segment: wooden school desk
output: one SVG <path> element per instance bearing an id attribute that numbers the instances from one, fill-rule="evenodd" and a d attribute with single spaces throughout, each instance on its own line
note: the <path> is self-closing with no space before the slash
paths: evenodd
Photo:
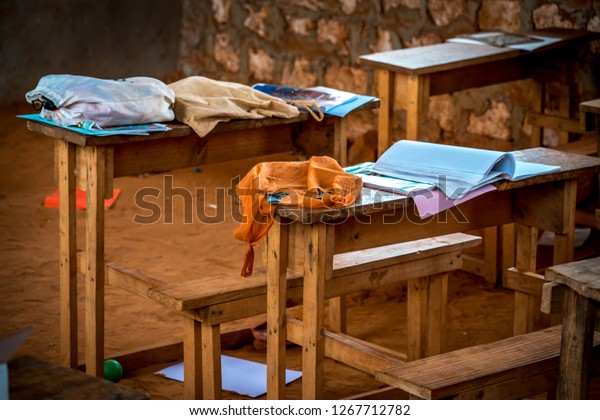
<path id="1" fill-rule="evenodd" d="M 304 292 L 302 321 L 303 369 L 302 389 L 304 399 L 319 399 L 322 395 L 324 346 L 326 341 L 323 323 L 324 299 L 324 285 L 333 270 L 333 258 L 335 254 L 510 223 L 515 223 L 517 240 L 516 267 L 510 273 L 508 286 L 515 291 L 514 334 L 521 334 L 534 329 L 534 316 L 538 309 L 544 277 L 536 273 L 536 252 L 538 228 L 555 233 L 554 263 L 572 261 L 576 186 L 578 177 L 600 172 L 600 158 L 576 155 L 543 148 L 514 152 L 517 159 L 561 166 L 560 171 L 513 182 L 498 182 L 497 189 L 439 214 L 422 220 L 418 218 L 411 198 L 381 192 L 373 197 L 372 190 L 365 189 L 355 204 L 346 208 L 314 211 L 282 207 L 275 210 L 276 221 L 268 232 L 267 243 L 268 266 L 267 307 L 268 338 L 267 345 L 267 367 L 268 399 L 284 398 L 285 346 L 286 323 L 285 314 L 286 290 L 284 281 L 287 267 L 304 275 Z"/>
<path id="2" fill-rule="evenodd" d="M 592 39 L 599 38 L 600 34 L 584 31 L 558 30 L 534 31 L 530 33 L 560 38 L 560 42 L 529 52 L 516 49 L 458 43 L 445 43 L 383 52 L 360 56 L 359 63 L 375 70 L 378 96 L 381 102 L 378 123 L 378 155 L 382 154 L 397 139 L 393 135 L 394 111 L 398 108 L 406 111 L 406 132 L 404 139 L 423 139 L 422 131 L 424 119 L 427 115 L 430 96 L 438 95 L 522 79 L 533 78 L 538 81 L 533 112 L 543 113 L 545 101 L 545 81 L 560 81 L 567 84 L 570 70 L 564 67 L 576 62 L 577 46 Z M 496 228 L 484 230 L 484 251 L 483 260 L 472 259 L 470 271 L 481 275 L 492 283 L 496 282 L 498 261 L 496 249 L 497 233 Z M 533 127 L 531 141 L 527 147 L 541 147 L 542 127 Z M 560 113 L 569 118 L 569 92 L 561 96 Z M 510 244 L 512 234 L 503 236 L 503 240 Z M 502 267 L 511 265 L 512 261 L 504 261 Z"/>
<path id="3" fill-rule="evenodd" d="M 547 30 L 528 33 L 561 38 L 561 41 L 530 52 L 516 49 L 449 42 L 420 47 L 408 48 L 365 55 L 358 58 L 360 63 L 375 70 L 378 94 L 381 102 L 379 113 L 378 146 L 378 154 L 383 153 L 395 139 L 392 135 L 393 117 L 395 106 L 406 111 L 406 132 L 405 139 L 422 139 L 422 121 L 427 114 L 429 97 L 442 94 L 517 80 L 529 78 L 564 81 L 568 76 L 569 70 L 561 70 L 560 66 L 576 62 L 577 47 L 590 40 L 599 38 L 600 34 L 583 31 L 557 30 Z M 543 112 L 544 98 L 544 84 L 540 82 L 533 111 Z M 530 148 L 540 146 L 540 130 L 533 130 Z M 565 107 L 568 116 L 568 94 L 561 97 L 561 113 Z"/>
<path id="4" fill-rule="evenodd" d="M 87 191 L 85 254 L 85 329 L 86 333 L 85 346 L 86 373 L 97 376 L 103 376 L 104 344 L 104 200 L 112 195 L 114 178 L 145 173 L 153 173 L 194 166 L 287 152 L 294 148 L 301 149 L 308 154 L 317 153 L 333 155 L 343 166 L 346 162 L 347 118 L 327 117 L 323 122 L 316 122 L 304 111 L 298 117 L 289 119 L 270 118 L 258 120 L 239 120 L 218 124 L 212 132 L 200 139 L 188 125 L 168 124 L 173 130 L 142 136 L 87 136 L 62 128 L 27 120 L 27 129 L 54 138 L 56 147 L 55 156 L 60 194 L 59 226 L 60 234 L 60 340 L 61 364 L 75 368 L 78 364 L 77 329 L 77 277 L 75 187 Z M 357 110 L 377 108 L 378 100 L 365 105 Z"/>

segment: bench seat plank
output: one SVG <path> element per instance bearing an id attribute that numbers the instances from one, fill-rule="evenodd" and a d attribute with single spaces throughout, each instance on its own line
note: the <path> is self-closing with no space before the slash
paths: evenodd
<path id="1" fill-rule="evenodd" d="M 559 363 L 561 332 L 561 326 L 557 325 L 543 330 L 471 347 L 406 363 L 377 373 L 376 379 L 404 390 L 417 397 L 427 399 L 461 398 L 468 394 L 471 398 L 483 395 L 480 390 L 500 384 L 508 388 L 524 382 L 527 378 L 544 376 L 555 382 Z M 594 346 L 600 345 L 600 334 L 595 335 Z"/>
<path id="2" fill-rule="evenodd" d="M 242 278 L 236 275 L 226 274 L 162 285 L 158 285 L 149 289 L 147 293 L 147 297 L 177 311 L 187 311 L 249 297 L 266 294 L 266 271 L 257 269 L 253 275 L 247 278 Z M 334 270 L 333 277 L 337 278 L 354 274 L 371 271 L 398 264 L 422 259 L 453 252 L 460 253 L 463 249 L 477 245 L 482 241 L 480 237 L 460 233 L 452 234 L 405 243 L 396 244 L 358 251 L 339 254 L 334 257 Z M 295 273 L 289 271 L 287 285 L 288 289 L 302 285 L 302 277 Z"/>

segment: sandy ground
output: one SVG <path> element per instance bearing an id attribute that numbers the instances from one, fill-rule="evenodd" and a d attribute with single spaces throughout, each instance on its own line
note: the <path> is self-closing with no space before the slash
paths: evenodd
<path id="1" fill-rule="evenodd" d="M 258 160 L 186 169 L 169 174 L 143 175 L 115 180 L 115 186 L 123 190 L 115 204 L 106 214 L 106 259 L 127 266 L 164 281 L 177 281 L 225 271 L 239 273 L 245 246 L 231 237 L 236 223 L 232 220 L 230 199 L 221 200 L 216 192 L 219 186 L 228 186 L 234 176 L 245 174 Z M 53 140 L 27 131 L 25 121 L 14 117 L 31 109 L 8 108 L 0 111 L 0 139 L 2 150 L 0 157 L 0 263 L 0 337 L 32 325 L 36 328 L 18 354 L 29 354 L 55 362 L 59 361 L 58 264 L 58 210 L 42 207 L 43 199 L 57 188 L 53 173 Z M 448 351 L 509 336 L 512 328 L 513 299 L 510 292 L 485 283 L 481 278 L 460 272 L 452 275 L 449 288 L 448 331 Z M 153 303 L 116 288 L 106 287 L 106 355 L 154 344 L 178 340 L 182 338 L 182 322 L 178 316 Z M 405 292 L 400 286 L 350 295 L 349 334 L 404 352 L 403 337 L 406 331 Z M 186 188 L 194 193 L 193 211 L 205 209 L 207 216 L 226 215 L 221 222 L 207 224 L 194 217 L 192 224 L 184 223 L 184 200 L 179 197 L 165 203 L 158 199 L 163 211 L 160 220 L 151 224 L 133 223 L 134 216 L 148 214 L 134 202 L 136 192 L 147 187 L 161 188 L 171 180 L 164 175 L 172 175 L 173 186 Z M 326 360 L 325 398 L 335 399 L 378 388 L 380 384 L 371 377 L 339 363 Z M 150 372 L 139 376 L 122 378 L 121 383 L 146 391 L 154 399 L 180 399 L 183 395 L 183 385 Z M 228 355 L 265 362 L 264 347 L 249 343 L 241 348 L 224 351 Z M 79 320 L 80 360 L 83 360 L 83 286 L 79 282 Z M 299 348 L 290 348 L 288 367 L 297 370 L 301 365 Z M 288 386 L 288 398 L 300 398 L 301 380 Z M 83 240 L 84 211 L 78 213 L 79 241 Z M 225 393 L 225 399 L 245 398 L 233 393 Z M 173 208 L 173 223 L 167 223 L 169 208 Z"/>

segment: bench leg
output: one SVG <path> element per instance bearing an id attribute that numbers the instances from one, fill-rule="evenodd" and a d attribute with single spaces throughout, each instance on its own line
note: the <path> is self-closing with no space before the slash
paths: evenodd
<path id="1" fill-rule="evenodd" d="M 516 245 L 516 266 L 517 270 L 525 272 L 536 272 L 537 246 L 538 232 L 537 228 L 524 225 L 525 224 L 515 223 Z M 539 305 L 536 301 L 534 296 L 519 291 L 515 291 L 515 303 L 514 314 L 513 335 L 519 335 L 533 331 L 533 316 L 536 306 L 539 310 Z"/>
<path id="2" fill-rule="evenodd" d="M 220 337 L 220 326 L 203 323 L 190 318 L 184 317 L 184 399 L 198 399 L 213 400 L 222 398 L 221 362 Z"/>
<path id="3" fill-rule="evenodd" d="M 337 332 L 346 333 L 347 331 L 347 320 L 346 315 L 347 313 L 346 296 L 340 296 L 328 299 L 327 304 L 327 309 L 326 318 L 325 322 L 327 329 Z"/>
<path id="4" fill-rule="evenodd" d="M 557 399 L 565 399 L 572 400 L 587 399 L 589 380 L 589 363 L 592 355 L 592 351 L 596 311 L 596 304 L 569 288 L 565 292 L 565 296 L 560 357 L 560 366 L 557 390 Z"/>
<path id="5" fill-rule="evenodd" d="M 202 346 L 201 323 L 190 318 L 184 317 L 184 336 L 183 343 L 184 349 L 183 353 L 184 365 L 184 398 L 192 400 L 201 399 L 203 394 L 202 383 L 202 367 L 201 358 Z"/>
<path id="6" fill-rule="evenodd" d="M 413 279 L 408 281 L 407 348 L 407 360 L 410 361 L 442 353 L 445 349 L 445 326 L 447 299 L 447 291 L 448 273 Z"/>

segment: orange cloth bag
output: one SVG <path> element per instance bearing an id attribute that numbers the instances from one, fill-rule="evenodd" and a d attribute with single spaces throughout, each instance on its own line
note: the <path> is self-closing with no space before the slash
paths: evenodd
<path id="1" fill-rule="evenodd" d="M 243 220 L 234 232 L 234 238 L 247 242 L 249 246 L 244 258 L 244 262 L 241 275 L 248 278 L 252 273 L 254 258 L 254 245 L 266 235 L 274 220 L 273 215 L 276 205 L 268 203 L 267 195 L 277 193 L 287 193 L 278 204 L 289 206 L 295 206 L 314 209 L 337 208 L 352 204 L 361 192 L 362 186 L 362 181 L 360 177 L 346 173 L 334 159 L 326 156 L 319 156 L 300 162 L 263 162 L 253 167 L 240 182 L 237 187 L 237 193 L 242 203 Z"/>

